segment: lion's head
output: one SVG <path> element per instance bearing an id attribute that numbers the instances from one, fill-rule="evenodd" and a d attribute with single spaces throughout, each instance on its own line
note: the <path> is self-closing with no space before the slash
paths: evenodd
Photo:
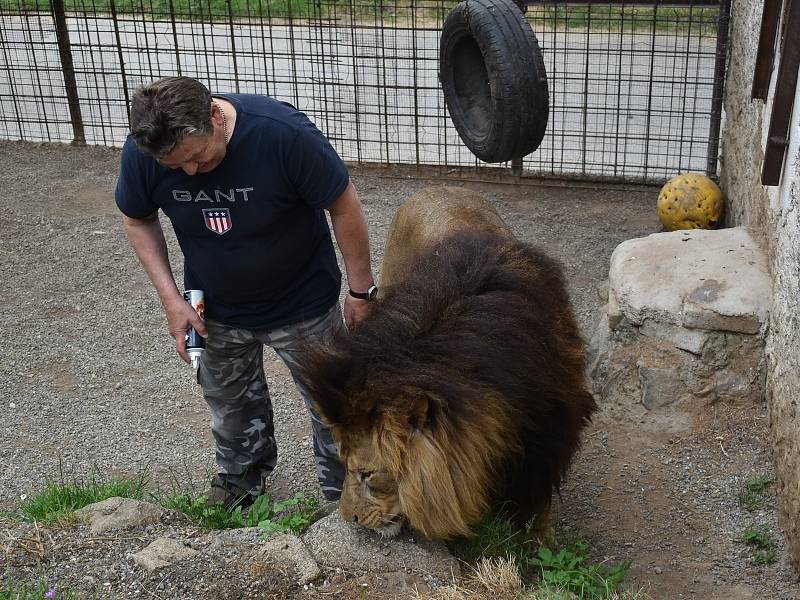
<path id="1" fill-rule="evenodd" d="M 470 528 L 496 502 L 509 502 L 521 521 L 546 509 L 577 446 L 579 433 L 595 406 L 586 389 L 583 372 L 583 347 L 573 318 L 559 266 L 539 252 L 486 222 L 470 197 L 470 218 L 458 221 L 460 226 L 435 232 L 413 258 L 413 267 L 393 268 L 403 275 L 386 286 L 372 313 L 351 332 L 338 335 L 326 348 L 310 348 L 305 370 L 310 391 L 339 445 L 340 457 L 348 470 L 339 507 L 344 518 L 390 535 L 398 531 L 403 518 L 427 537 L 444 539 L 470 534 Z M 385 263 L 392 260 L 396 244 L 420 233 L 397 227 L 397 217 L 386 248 Z M 403 206 L 400 214 L 411 229 L 424 227 L 432 219 L 414 218 L 419 203 Z M 446 196 L 442 210 L 458 208 L 463 216 L 463 198 Z M 492 208 L 486 208 L 487 218 L 500 220 Z"/>
<path id="2" fill-rule="evenodd" d="M 403 387 L 385 386 L 392 381 L 385 372 L 375 373 L 377 381 L 365 382 L 362 392 L 349 397 L 355 413 L 362 406 L 367 414 L 355 418 L 353 413 L 345 418 L 345 423 L 352 423 L 351 418 L 362 420 L 364 428 L 334 424 L 333 431 L 340 447 L 340 456 L 347 470 L 340 503 L 341 514 L 347 521 L 355 521 L 388 537 L 398 533 L 405 518 L 415 528 L 430 538 L 445 538 L 469 534 L 469 527 L 488 510 L 495 472 L 505 458 L 519 449 L 508 411 L 484 416 L 479 433 L 469 425 L 478 421 L 475 416 L 451 406 L 450 397 L 478 405 L 495 402 L 492 390 L 473 388 L 468 380 L 457 381 L 435 367 L 427 377 L 418 370 L 420 377 L 416 386 L 405 381 Z M 379 398 L 379 403 L 371 403 L 370 398 Z"/>

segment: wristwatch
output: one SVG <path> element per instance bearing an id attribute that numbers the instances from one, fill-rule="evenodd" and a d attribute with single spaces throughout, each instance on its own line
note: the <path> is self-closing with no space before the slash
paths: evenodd
<path id="1" fill-rule="evenodd" d="M 378 290 L 377 286 L 373 284 L 374 285 L 370 286 L 366 292 L 357 292 L 349 288 L 349 295 L 355 298 L 370 301 L 368 300 L 373 300 L 376 298 Z"/>

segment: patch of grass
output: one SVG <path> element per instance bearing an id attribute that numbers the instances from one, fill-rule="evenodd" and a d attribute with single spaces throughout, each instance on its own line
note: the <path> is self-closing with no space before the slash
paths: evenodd
<path id="1" fill-rule="evenodd" d="M 278 532 L 291 532 L 300 535 L 311 525 L 313 516 L 320 507 L 319 500 L 313 497 L 308 497 L 301 493 L 297 493 L 292 497 L 279 502 L 275 502 L 269 510 L 262 512 L 256 526 L 269 533 Z"/>
<path id="2" fill-rule="evenodd" d="M 175 493 L 165 497 L 156 497 L 156 501 L 165 508 L 183 513 L 194 523 L 206 529 L 216 530 L 238 528 L 248 526 L 245 521 L 240 506 L 228 509 L 221 505 L 209 506 L 206 496 L 195 496 L 185 493 Z"/>
<path id="3" fill-rule="evenodd" d="M 238 19 L 312 19 L 327 19 L 351 16 L 355 19 L 374 23 L 376 19 L 386 26 L 423 22 L 430 26 L 441 21 L 458 0 L 445 0 L 439 5 L 412 5 L 382 0 L 360 0 L 354 3 L 347 0 L 228 0 L 113 0 L 116 14 L 143 14 L 156 19 L 171 19 L 173 15 L 177 21 L 225 21 L 231 17 Z M 698 35 L 713 34 L 716 30 L 719 12 L 718 8 L 648 7 L 586 6 L 529 6 L 526 15 L 538 33 L 540 27 L 547 30 L 640 31 L 655 28 L 660 31 L 689 31 Z M 64 4 L 66 12 L 111 14 L 112 0 L 65 0 Z M 50 0 L 0 0 L 0 11 L 13 13 L 23 11 L 50 12 Z"/>
<path id="4" fill-rule="evenodd" d="M 567 590 L 560 589 L 546 584 L 542 584 L 522 597 L 521 595 L 520 600 L 576 600 L 581 597 Z M 611 592 L 606 598 L 606 600 L 653 600 L 652 597 L 643 590 L 624 590 Z"/>
<path id="5" fill-rule="evenodd" d="M 693 35 L 711 34 L 716 31 L 719 12 L 717 8 L 638 7 L 626 7 L 595 5 L 588 4 L 581 6 L 530 6 L 526 14 L 529 18 L 539 23 L 543 21 L 546 31 L 551 28 L 573 30 L 608 31 L 638 31 L 655 29 L 659 31 L 691 31 Z M 536 24 L 533 31 L 537 31 Z"/>
<path id="6" fill-rule="evenodd" d="M 754 475 L 750 477 L 745 486 L 739 493 L 738 498 L 739 504 L 748 511 L 752 511 L 756 510 L 764 505 L 765 499 L 764 495 L 767 487 L 774 482 L 769 476 L 765 475 Z"/>
<path id="7" fill-rule="evenodd" d="M 763 494 L 765 490 L 773 481 L 768 475 L 764 474 L 762 475 L 754 475 L 748 480 L 747 485 L 747 489 L 752 492 L 756 493 Z"/>
<path id="8" fill-rule="evenodd" d="M 138 478 L 116 478 L 109 481 L 99 480 L 94 474 L 87 480 L 64 481 L 63 474 L 59 481 L 48 481 L 44 490 L 30 498 L 24 499 L 19 506 L 19 513 L 24 519 L 37 521 L 46 524 L 64 524 L 74 521 L 74 511 L 89 505 L 115 496 L 136 499 L 142 499 L 146 481 L 143 475 Z"/>
<path id="9" fill-rule="evenodd" d="M 114 9 L 117 14 L 142 14 L 157 20 L 174 18 L 178 21 L 226 21 L 231 17 L 238 19 L 253 19 L 290 18 L 294 19 L 327 18 L 352 14 L 357 18 L 373 20 L 377 17 L 385 19 L 389 25 L 398 17 L 398 12 L 410 13 L 409 9 L 379 0 L 369 0 L 352 4 L 347 0 L 320 3 L 312 0 L 220 0 L 145 0 L 113 0 Z M 66 13 L 111 14 L 112 0 L 65 0 L 64 5 Z M 50 0 L 0 0 L 0 11 L 14 13 L 22 11 L 41 12 L 50 12 Z"/>
<path id="10" fill-rule="evenodd" d="M 207 529 L 229 529 L 247 527 L 258 527 L 269 533 L 290 531 L 299 534 L 307 529 L 315 512 L 319 507 L 319 500 L 299 492 L 289 499 L 272 503 L 269 497 L 265 495 L 257 498 L 252 506 L 246 511 L 240 506 L 226 508 L 221 505 L 209 506 L 206 495 L 194 497 L 186 493 L 172 495 L 158 500 L 163 507 L 183 512 L 196 524 Z"/>
<path id="11" fill-rule="evenodd" d="M 183 512 L 195 523 L 207 529 L 226 529 L 246 527 L 258 527 L 270 533 L 291 531 L 299 534 L 309 527 L 314 515 L 319 508 L 319 499 L 299 493 L 283 501 L 271 502 L 269 497 L 261 495 L 247 511 L 238 506 L 229 509 L 222 506 L 208 506 L 207 497 L 179 491 L 174 491 L 167 495 L 150 493 L 152 500 L 166 508 Z M 146 478 L 144 473 L 137 478 L 116 478 L 106 482 L 93 475 L 87 480 L 66 481 L 62 472 L 59 481 L 47 481 L 44 490 L 29 498 L 23 498 L 16 512 L 3 512 L 0 516 L 8 519 L 36 521 L 45 524 L 68 524 L 74 522 L 76 510 L 112 497 L 120 497 L 142 500 L 145 495 Z"/>
<path id="12" fill-rule="evenodd" d="M 570 591 L 580 599 L 608 598 L 624 581 L 630 563 L 626 561 L 614 566 L 603 563 L 591 563 L 589 557 L 589 547 L 586 542 L 579 540 L 568 546 L 562 548 L 555 552 L 545 547 L 540 548 L 533 563 L 542 569 L 542 581 L 559 589 Z"/>
<path id="13" fill-rule="evenodd" d="M 504 513 L 500 512 L 489 515 L 473 528 L 474 536 L 470 538 L 463 538 L 451 542 L 450 548 L 453 553 L 467 563 L 476 564 L 482 559 L 513 559 L 516 565 L 524 571 L 535 557 L 538 546 L 534 541 L 525 538 L 524 532 L 517 530 L 509 518 Z"/>
<path id="14" fill-rule="evenodd" d="M 775 543 L 767 526 L 758 526 L 752 525 L 745 530 L 741 541 L 751 547 L 753 560 L 756 564 L 763 565 L 769 565 L 774 563 L 776 559 Z"/>
<path id="15" fill-rule="evenodd" d="M 527 584 L 535 584 L 535 589 L 541 594 L 551 591 L 581 600 L 616 598 L 616 590 L 623 582 L 631 563 L 627 562 L 617 565 L 610 565 L 603 563 L 592 563 L 589 556 L 589 546 L 585 541 L 579 540 L 556 551 L 537 544 L 526 536 L 524 532 L 516 530 L 512 523 L 503 513 L 490 515 L 475 527 L 473 538 L 457 540 L 451 544 L 451 549 L 456 556 L 471 564 L 480 564 L 489 561 L 507 560 L 516 565 L 522 581 Z M 563 597 L 554 594 L 553 598 Z"/>
<path id="16" fill-rule="evenodd" d="M 45 581 L 41 581 L 37 584 L 20 583 L 11 581 L 0 581 L 0 600 L 41 600 L 45 599 L 68 600 L 78 600 L 78 594 L 71 590 L 52 585 L 48 585 Z"/>

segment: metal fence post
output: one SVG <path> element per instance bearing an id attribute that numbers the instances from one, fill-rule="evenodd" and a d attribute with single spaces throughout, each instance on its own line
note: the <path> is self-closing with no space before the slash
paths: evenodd
<path id="1" fill-rule="evenodd" d="M 727 61 L 729 28 L 731 5 L 731 0 L 720 0 L 719 10 L 715 59 L 714 81 L 711 107 L 709 139 L 707 153 L 706 175 L 713 178 L 717 174 L 721 119 L 724 98 L 726 65 Z"/>
<path id="2" fill-rule="evenodd" d="M 119 27 L 115 2 L 114 0 L 110 0 L 110 6 L 114 30 L 117 53 L 120 69 L 120 78 L 125 102 L 126 114 L 130 115 L 130 104 L 129 91 L 127 83 L 125 64 L 122 48 L 122 42 Z M 180 76 L 180 63 L 178 63 L 178 73 Z M 170 0 L 170 6 L 173 4 Z"/>
<path id="3" fill-rule="evenodd" d="M 231 51 L 232 53 L 231 59 L 233 70 L 236 93 L 240 93 L 240 84 L 238 70 L 236 48 L 236 43 L 233 12 L 231 0 L 225 0 L 227 7 L 229 23 Z M 289 5 L 291 4 L 291 0 L 289 0 Z"/>
<path id="4" fill-rule="evenodd" d="M 523 156 L 512 158 L 511 165 L 511 172 L 512 176 L 517 177 L 521 177 L 523 172 Z M 520 9 L 523 14 L 527 11 L 527 0 L 514 0 L 515 3 Z"/>
<path id="5" fill-rule="evenodd" d="M 53 15 L 56 27 L 56 34 L 61 64 L 65 85 L 74 137 L 72 141 L 73 145 L 85 145 L 86 143 L 75 74 L 63 0 L 52 0 Z"/>

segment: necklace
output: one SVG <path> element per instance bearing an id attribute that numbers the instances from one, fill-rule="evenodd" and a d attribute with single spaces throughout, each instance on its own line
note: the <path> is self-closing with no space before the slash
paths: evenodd
<path id="1" fill-rule="evenodd" d="M 215 102 L 214 104 L 218 109 L 222 118 L 225 143 L 226 146 L 228 143 L 228 135 L 227 122 L 225 114 L 222 108 L 219 104 Z"/>

